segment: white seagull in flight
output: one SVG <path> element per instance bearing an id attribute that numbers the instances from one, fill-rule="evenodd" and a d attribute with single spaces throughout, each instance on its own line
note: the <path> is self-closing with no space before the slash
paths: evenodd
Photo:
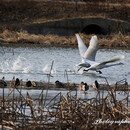
<path id="1" fill-rule="evenodd" d="M 124 55 L 113 57 L 112 59 L 101 62 L 96 62 L 95 59 L 96 54 L 99 47 L 98 42 L 97 36 L 96 35 L 92 36 L 91 41 L 90 39 L 89 47 L 87 48 L 83 41 L 79 35 L 80 34 L 76 34 L 76 37 L 77 39 L 79 52 L 82 59 L 82 63 L 78 64 L 80 65 L 77 65 L 81 67 L 77 70 L 79 71 L 81 68 L 85 68 L 84 71 L 88 71 L 91 70 L 101 73 L 99 74 L 103 73 L 100 71 L 101 69 L 117 65 L 121 65 L 123 63 L 110 64 L 108 63 L 112 63 L 123 59 L 126 57 Z"/>

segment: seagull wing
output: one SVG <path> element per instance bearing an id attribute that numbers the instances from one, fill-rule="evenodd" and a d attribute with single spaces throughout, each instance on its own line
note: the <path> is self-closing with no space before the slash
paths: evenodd
<path id="1" fill-rule="evenodd" d="M 87 48 L 83 41 L 79 35 L 80 34 L 75 34 L 77 39 L 79 52 L 81 57 L 84 57 L 85 51 L 86 53 Z"/>
<path id="2" fill-rule="evenodd" d="M 92 36 L 92 37 L 90 41 L 89 46 L 87 50 L 84 55 L 84 58 L 88 59 L 92 61 L 95 61 L 95 57 L 98 49 L 99 48 L 97 36 L 96 35 Z"/>

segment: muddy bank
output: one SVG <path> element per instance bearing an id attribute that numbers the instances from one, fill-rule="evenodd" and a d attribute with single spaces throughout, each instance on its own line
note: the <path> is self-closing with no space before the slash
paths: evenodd
<path id="1" fill-rule="evenodd" d="M 52 46 L 59 47 L 77 47 L 77 43 L 76 38 L 75 36 L 67 36 L 49 35 L 40 35 L 30 34 L 26 32 L 22 31 L 21 32 L 11 31 L 7 29 L 0 33 L 0 41 L 1 45 L 6 46 L 17 46 L 15 47 L 24 46 L 39 46 L 48 47 Z M 108 36 L 100 35 L 98 36 L 99 42 L 100 47 L 103 48 L 115 48 L 126 49 L 130 49 L 130 36 L 128 35 L 124 35 L 121 33 L 117 33 L 119 34 L 106 35 Z M 87 46 L 88 46 L 89 42 L 90 39 L 92 35 L 88 35 L 80 34 Z"/>
<path id="2" fill-rule="evenodd" d="M 75 83 L 71 82 L 67 83 L 58 82 L 60 81 L 53 83 L 54 82 L 47 83 L 49 82 L 43 82 L 31 81 L 31 83 L 32 83 L 30 87 L 29 85 L 28 87 L 27 82 L 23 81 L 21 82 L 20 80 L 20 85 L 17 86 L 13 85 L 12 86 L 12 81 L 5 81 L 7 85 L 8 86 L 3 86 L 3 82 L 1 81 L 0 81 L 0 88 L 9 88 L 24 89 L 31 90 L 35 89 L 38 90 L 36 89 L 41 90 L 39 89 L 44 90 L 48 90 L 46 89 L 53 90 L 72 90 L 70 91 L 79 90 L 84 91 L 82 88 L 84 86 L 80 83 Z M 129 84 L 126 82 L 123 83 L 119 84 L 116 83 L 111 85 L 107 84 L 100 84 L 99 82 L 99 88 L 97 89 L 94 84 L 89 84 L 88 87 L 88 91 L 90 89 L 96 90 L 117 91 L 130 91 L 130 84 Z M 85 92 L 86 91 L 87 91 L 86 89 Z"/>

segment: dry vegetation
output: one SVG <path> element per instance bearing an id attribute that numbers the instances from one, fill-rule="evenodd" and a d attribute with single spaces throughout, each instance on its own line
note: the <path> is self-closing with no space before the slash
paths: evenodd
<path id="1" fill-rule="evenodd" d="M 124 20 L 129 21 L 130 13 L 129 0 L 125 0 L 125 2 L 122 0 L 108 0 L 104 2 L 103 0 L 84 0 L 83 2 L 79 1 L 78 2 L 74 1 L 71 2 L 67 0 L 61 0 L 63 1 L 58 0 L 50 1 L 32 1 L 24 0 L 14 1 L 16 0 L 10 2 L 0 1 L 0 19 L 1 17 L 0 24 L 0 32 L 1 30 L 0 37 L 0 41 L 6 43 L 39 43 L 43 45 L 44 46 L 69 46 L 73 47 L 77 46 L 76 40 L 74 36 L 66 36 L 66 37 L 54 35 L 38 35 L 30 34 L 25 31 L 21 31 L 19 30 L 24 30 L 25 25 L 35 22 L 35 23 L 39 23 L 44 21 L 51 20 L 66 18 L 81 17 L 85 17 L 90 16 L 94 17 L 96 16 L 100 16 L 108 18 L 117 18 L 121 20 Z M 129 42 L 130 38 L 130 36 L 124 35 L 123 36 L 121 33 L 108 36 L 100 36 L 100 45 L 103 47 L 120 47 L 129 48 L 130 46 Z M 91 36 L 85 36 L 85 35 L 82 37 L 86 38 L 86 42 L 87 44 Z"/>
<path id="2" fill-rule="evenodd" d="M 8 43 L 6 44 L 15 43 L 13 44 L 21 43 L 19 44 L 29 43 L 30 45 L 34 44 L 38 44 L 44 46 L 52 46 L 69 47 L 77 47 L 77 44 L 75 36 L 66 36 L 50 35 L 40 35 L 30 34 L 26 32 L 17 32 L 6 30 L 5 30 L 1 33 L 0 34 L 0 41 L 3 43 Z M 110 48 L 115 47 L 113 48 L 119 47 L 123 48 L 128 49 L 130 48 L 130 36 L 128 35 L 124 35 L 120 33 L 116 34 L 115 34 L 104 36 L 99 35 L 99 43 L 101 47 L 106 48 Z M 80 34 L 82 38 L 83 38 L 85 43 L 88 45 L 89 41 L 91 37 L 91 35 Z"/>
<path id="3" fill-rule="evenodd" d="M 42 90 L 37 97 L 30 96 L 32 95 L 28 93 L 24 95 L 21 93 L 23 92 L 16 88 L 16 92 L 15 93 L 14 88 L 13 88 L 10 94 L 7 97 L 3 92 L 1 97 L 0 98 L 0 117 L 1 115 L 0 125 L 3 129 L 7 128 L 11 130 L 129 130 L 130 126 L 129 127 L 130 117 L 130 110 L 129 105 L 128 92 L 124 92 L 125 98 L 120 101 L 116 95 L 116 91 L 112 90 L 111 91 L 107 90 L 102 92 L 103 91 L 95 91 L 95 97 L 82 99 L 77 95 L 77 91 L 73 91 L 73 92 L 70 91 L 66 94 L 65 95 L 60 92 L 56 95 L 53 97 L 47 102 L 49 95 L 44 95 Z M 104 121 L 108 120 L 108 122 L 104 123 L 97 122 L 97 120 L 101 120 Z M 19 94 L 19 96 L 15 96 L 17 91 Z M 111 86 L 107 86 L 108 89 Z M 126 87 L 128 91 L 128 86 L 126 86 Z M 107 93 L 106 97 L 104 94 Z M 4 89 L 3 87 L 3 91 L 4 93 Z"/>

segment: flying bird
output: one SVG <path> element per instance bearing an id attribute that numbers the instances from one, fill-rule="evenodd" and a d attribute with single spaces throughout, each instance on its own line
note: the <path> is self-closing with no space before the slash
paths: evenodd
<path id="1" fill-rule="evenodd" d="M 102 72 L 100 71 L 101 69 L 117 65 L 121 65 L 123 63 L 110 64 L 108 63 L 112 63 L 123 59 L 126 57 L 124 55 L 118 56 L 116 56 L 111 59 L 105 61 L 99 62 L 95 61 L 96 54 L 98 50 L 99 46 L 98 41 L 98 39 L 96 35 L 92 36 L 89 44 L 89 47 L 87 48 L 83 41 L 79 35 L 80 34 L 76 34 L 76 37 L 77 39 L 79 52 L 82 60 L 80 64 L 77 66 L 81 66 L 80 67 L 78 70 L 78 72 L 81 68 L 85 68 L 84 71 L 88 71 L 90 70 L 98 72 L 101 74 Z"/>

